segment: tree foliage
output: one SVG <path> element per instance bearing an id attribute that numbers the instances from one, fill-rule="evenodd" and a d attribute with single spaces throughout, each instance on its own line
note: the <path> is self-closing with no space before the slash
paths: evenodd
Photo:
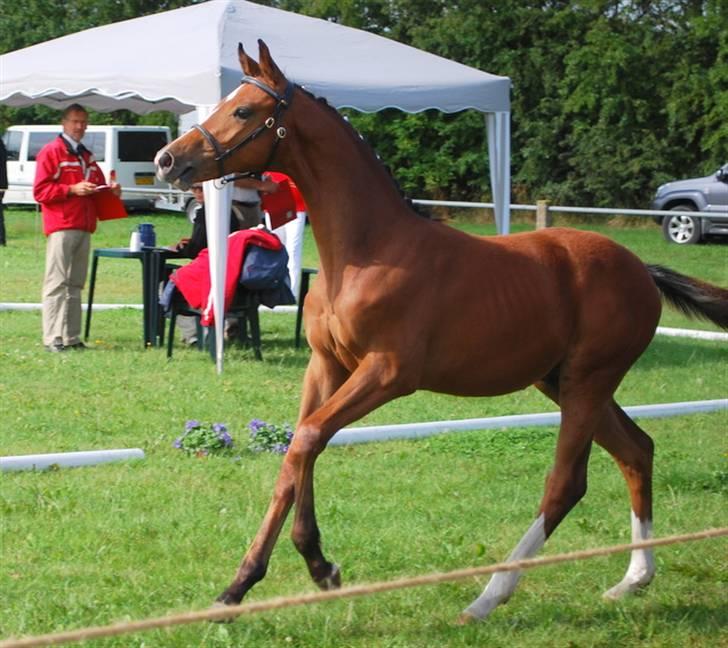
<path id="1" fill-rule="evenodd" d="M 266 0 L 260 3 L 365 29 L 512 80 L 512 166 L 514 198 L 520 202 L 545 197 L 561 203 L 618 206 L 644 206 L 657 185 L 670 178 L 709 173 L 728 160 L 728 7 L 723 0 L 581 0 L 530 0 L 509 4 L 496 0 Z M 421 197 L 480 200 L 489 196 L 484 116 L 472 110 L 450 116 L 431 110 L 414 116 L 387 109 L 375 116 L 348 111 L 352 122 L 372 144 L 408 193 Z M 0 51 L 6 52 L 88 27 L 192 4 L 190 0 L 26 0 L 22 3 L 0 0 L 3 27 L 0 31 Z M 40 107 L 21 110 L 0 109 L 0 124 L 57 121 L 57 113 Z M 93 117 L 97 121 L 168 123 L 172 118 L 164 113 L 141 117 L 122 112 Z"/>

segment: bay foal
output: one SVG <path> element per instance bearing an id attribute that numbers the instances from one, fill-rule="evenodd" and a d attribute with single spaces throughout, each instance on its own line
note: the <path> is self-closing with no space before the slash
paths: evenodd
<path id="1" fill-rule="evenodd" d="M 288 81 L 259 40 L 259 63 L 238 48 L 244 79 L 206 121 L 158 153 L 158 176 L 181 187 L 234 172 L 277 170 L 292 176 L 304 195 L 320 257 L 320 274 L 305 302 L 306 333 L 313 353 L 306 371 L 295 437 L 281 469 L 268 511 L 230 586 L 218 597 L 223 604 L 236 604 L 265 574 L 273 547 L 291 507 L 296 506 L 292 537 L 315 582 L 323 589 L 340 586 L 340 569 L 323 556 L 314 510 L 313 478 L 315 461 L 335 433 L 384 403 L 421 389 L 465 396 L 504 394 L 533 384 L 561 407 L 562 417 L 553 466 L 536 519 L 510 555 L 512 560 L 533 556 L 586 491 L 588 458 L 593 440 L 610 452 L 623 474 L 630 493 L 633 540 L 651 537 L 653 441 L 620 409 L 613 396 L 624 375 L 651 342 L 661 313 L 660 293 L 679 308 L 728 328 L 728 291 L 643 262 L 626 249 L 598 234 L 558 229 L 501 237 L 477 238 L 417 216 L 405 203 L 391 177 L 357 133 L 329 106 Z M 513 593 L 519 576 L 510 572 L 495 574 L 481 595 L 464 611 L 463 620 L 483 618 Z M 605 595 L 615 599 L 649 583 L 656 569 L 651 550 L 633 551 L 625 577 Z"/>

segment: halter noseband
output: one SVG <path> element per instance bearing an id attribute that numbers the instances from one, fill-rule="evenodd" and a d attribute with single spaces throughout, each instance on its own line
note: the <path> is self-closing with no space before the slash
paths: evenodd
<path id="1" fill-rule="evenodd" d="M 232 147 L 224 149 L 213 135 L 200 124 L 195 124 L 192 128 L 199 131 L 214 150 L 216 156 L 214 160 L 218 163 L 220 177 L 223 183 L 231 181 L 225 179 L 224 160 L 230 156 L 239 149 L 256 139 L 263 132 L 274 127 L 278 121 L 282 121 L 283 112 L 292 102 L 294 87 L 290 80 L 287 84 L 283 95 L 281 95 L 272 88 L 258 79 L 247 75 L 241 79 L 241 85 L 247 83 L 253 84 L 276 100 L 276 105 L 272 114 L 263 123 Z M 284 126 L 280 125 L 275 130 L 275 140 L 267 160 L 260 172 L 265 171 L 269 165 L 274 155 L 280 140 L 286 137 L 287 132 Z M 255 172 L 249 172 L 244 174 L 234 174 L 238 177 L 246 177 Z"/>

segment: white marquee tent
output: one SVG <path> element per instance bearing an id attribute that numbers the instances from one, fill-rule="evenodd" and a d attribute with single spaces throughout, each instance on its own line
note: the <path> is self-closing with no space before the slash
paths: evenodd
<path id="1" fill-rule="evenodd" d="M 196 5 L 90 29 L 0 56 L 0 104 L 17 107 L 41 104 L 60 109 L 75 102 L 98 111 L 125 109 L 140 113 L 166 109 L 180 114 L 196 109 L 201 121 L 216 103 L 238 86 L 241 74 L 237 58 L 237 44 L 241 41 L 251 55 L 257 58 L 257 39 L 262 37 L 285 75 L 338 108 L 349 107 L 369 113 L 392 107 L 411 113 L 432 109 L 450 113 L 472 108 L 485 113 L 489 144 L 490 176 L 498 230 L 506 234 L 509 229 L 510 175 L 510 79 L 492 75 L 367 32 L 241 0 L 212 0 Z M 227 218 L 210 218 L 208 223 L 213 295 L 222 295 Z M 221 191 L 206 183 L 207 215 L 229 212 L 230 190 L 226 184 Z M 218 347 L 218 371 L 222 366 L 222 346 Z M 218 327 L 219 346 L 223 338 Z"/>

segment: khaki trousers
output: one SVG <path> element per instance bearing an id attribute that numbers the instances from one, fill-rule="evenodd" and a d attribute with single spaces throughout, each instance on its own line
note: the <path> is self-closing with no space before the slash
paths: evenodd
<path id="1" fill-rule="evenodd" d="M 81 302 L 81 293 L 85 283 L 88 267 L 91 236 L 89 232 L 78 230 L 62 230 L 51 233 L 47 238 L 46 260 L 42 299 L 43 343 L 48 346 L 58 339 L 65 345 L 71 345 L 80 341 L 82 313 Z"/>

